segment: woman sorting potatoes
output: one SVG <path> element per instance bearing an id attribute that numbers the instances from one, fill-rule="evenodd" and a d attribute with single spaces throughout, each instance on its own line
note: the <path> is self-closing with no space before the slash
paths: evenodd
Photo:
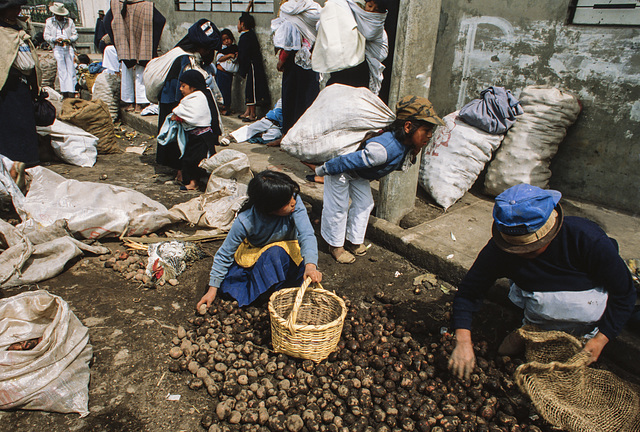
<path id="1" fill-rule="evenodd" d="M 318 254 L 317 241 L 305 207 L 299 195 L 299 185 L 285 174 L 267 170 L 256 175 L 248 185 L 248 200 L 241 209 L 225 240 L 215 256 L 210 274 L 209 289 L 197 304 L 198 310 L 203 305 L 210 306 L 219 291 L 233 297 L 241 307 L 252 303 L 264 293 L 272 292 L 281 288 L 299 285 L 308 277 L 314 282 L 320 282 L 323 276 L 317 269 Z"/>

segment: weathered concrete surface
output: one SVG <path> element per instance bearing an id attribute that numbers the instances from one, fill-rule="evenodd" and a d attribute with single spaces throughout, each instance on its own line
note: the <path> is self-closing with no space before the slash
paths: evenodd
<path id="1" fill-rule="evenodd" d="M 637 169 L 640 153 L 640 51 L 640 31 L 637 27 L 591 26 L 578 26 L 566 24 L 569 0 L 532 2 L 484 0 L 470 2 L 462 0 L 443 0 L 432 84 L 431 99 L 439 110 L 452 112 L 478 96 L 481 90 L 491 85 L 505 86 L 517 96 L 526 85 L 547 85 L 565 88 L 579 97 L 584 110 L 569 132 L 552 164 L 551 185 L 567 195 L 634 212 L 639 212 L 640 173 Z"/>

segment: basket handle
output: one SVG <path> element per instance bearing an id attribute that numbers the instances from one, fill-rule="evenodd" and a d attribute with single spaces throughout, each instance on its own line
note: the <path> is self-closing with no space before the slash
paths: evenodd
<path id="1" fill-rule="evenodd" d="M 305 292 L 309 287 L 312 282 L 310 277 L 307 277 L 299 289 L 291 312 L 287 320 L 286 325 L 293 335 L 296 332 L 294 327 L 297 319 L 298 312 L 301 306 Z M 315 283 L 319 286 L 322 287 L 319 283 Z"/>

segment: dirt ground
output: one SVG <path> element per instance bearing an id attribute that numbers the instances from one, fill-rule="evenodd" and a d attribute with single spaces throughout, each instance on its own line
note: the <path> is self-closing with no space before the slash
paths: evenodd
<path id="1" fill-rule="evenodd" d="M 13 431 L 190 431 L 204 430 L 200 425 L 201 414 L 212 409 L 214 401 L 204 390 L 196 391 L 187 388 L 187 373 L 172 373 L 168 371 L 169 351 L 178 326 L 186 324 L 188 318 L 194 316 L 196 303 L 206 288 L 213 255 L 222 242 L 202 243 L 207 257 L 192 264 L 178 279 L 179 285 L 146 289 L 138 282 L 128 281 L 108 267 L 97 256 L 86 256 L 71 263 L 63 274 L 39 284 L 0 291 L 0 297 L 9 297 L 25 291 L 41 289 L 60 296 L 70 304 L 72 310 L 89 329 L 94 352 L 89 389 L 89 415 L 82 419 L 76 414 L 61 414 L 21 410 L 0 412 L 0 430 Z M 420 286 L 420 292 L 415 292 L 414 278 L 428 272 L 411 264 L 400 256 L 372 244 L 366 257 L 359 258 L 354 265 L 339 265 L 329 256 L 327 245 L 320 241 L 320 268 L 324 275 L 323 286 L 362 304 L 381 301 L 393 304 L 394 315 L 412 323 L 416 339 L 426 338 L 447 326 L 452 294 L 444 294 L 451 286 L 438 280 L 438 284 Z M 100 156 L 94 168 L 80 168 L 56 162 L 48 164 L 49 168 L 68 178 L 94 182 L 105 182 L 133 188 L 169 207 L 194 197 L 194 193 L 179 191 L 177 185 L 171 183 L 172 172 L 154 164 L 154 154 L 152 149 L 145 155 L 130 153 Z M 486 313 L 478 314 L 476 327 L 493 350 L 510 328 L 515 327 L 520 317 L 512 310 L 488 304 Z M 152 144 L 152 139 L 127 129 L 118 132 L 122 148 Z M 124 250 L 122 243 L 115 239 L 106 239 L 100 242 L 113 251 Z M 167 228 L 192 234 L 194 228 L 182 225 Z M 180 401 L 166 401 L 168 393 L 181 395 Z M 0 214 L 5 219 L 15 218 L 4 209 Z"/>

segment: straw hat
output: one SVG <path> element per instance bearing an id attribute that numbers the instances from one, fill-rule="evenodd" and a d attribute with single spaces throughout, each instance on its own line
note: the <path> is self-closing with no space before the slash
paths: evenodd
<path id="1" fill-rule="evenodd" d="M 66 8 L 63 3 L 55 2 L 49 7 L 49 9 L 54 15 L 61 16 L 65 16 L 69 15 L 69 11 Z"/>

